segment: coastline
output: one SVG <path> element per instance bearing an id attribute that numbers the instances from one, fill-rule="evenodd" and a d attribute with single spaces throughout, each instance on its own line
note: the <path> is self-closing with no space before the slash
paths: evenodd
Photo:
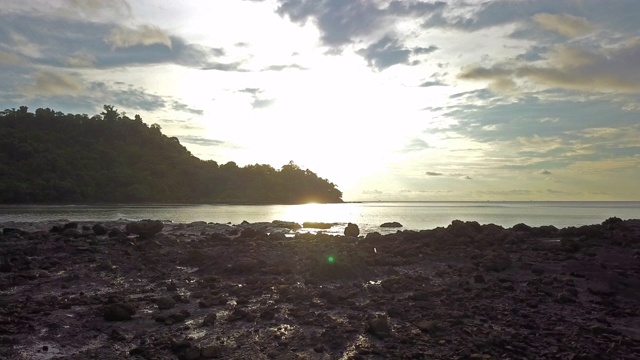
<path id="1" fill-rule="evenodd" d="M 166 223 L 160 232 L 143 239 L 127 231 L 127 221 L 101 222 L 106 234 L 98 235 L 91 222 L 79 222 L 75 231 L 49 232 L 55 222 L 0 224 L 4 231 L 0 240 L 0 320 L 3 330 L 0 340 L 0 356 L 25 359 L 144 358 L 194 359 L 207 358 L 242 359 L 246 358 L 371 359 L 385 358 L 488 359 L 500 358 L 627 359 L 640 357 L 640 220 L 611 219 L 602 224 L 569 228 L 515 226 L 509 230 L 496 225 L 456 221 L 445 228 L 417 231 L 405 230 L 385 235 L 373 233 L 358 237 L 282 232 L 291 223 L 261 223 L 247 224 Z"/>

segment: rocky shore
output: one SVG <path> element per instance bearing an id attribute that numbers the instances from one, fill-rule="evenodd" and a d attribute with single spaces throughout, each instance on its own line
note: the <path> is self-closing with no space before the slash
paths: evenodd
<path id="1" fill-rule="evenodd" d="M 640 221 L 611 218 L 598 225 L 560 229 L 550 226 L 532 228 L 521 223 L 508 230 L 497 225 L 455 221 L 447 227 L 421 231 L 401 231 L 386 235 L 372 233 L 357 238 L 357 227 L 349 227 L 348 236 L 288 233 L 296 224 L 280 222 L 242 225 L 139 223 L 89 223 L 3 224 L 0 239 L 0 358 L 17 359 L 399 359 L 640 359 Z"/>

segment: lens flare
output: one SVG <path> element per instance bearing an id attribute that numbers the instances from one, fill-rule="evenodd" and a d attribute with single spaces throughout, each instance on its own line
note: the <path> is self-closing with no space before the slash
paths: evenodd
<path id="1" fill-rule="evenodd" d="M 333 256 L 329 256 L 327 259 L 328 263 L 333 263 L 335 262 L 335 258 Z"/>

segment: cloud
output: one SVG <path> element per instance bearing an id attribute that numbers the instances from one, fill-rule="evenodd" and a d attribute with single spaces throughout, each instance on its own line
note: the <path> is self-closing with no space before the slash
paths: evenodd
<path id="1" fill-rule="evenodd" d="M 136 29 L 124 28 L 119 27 L 112 30 L 108 37 L 104 41 L 110 45 L 112 49 L 132 47 L 133 46 L 142 45 L 146 46 L 156 44 L 164 45 L 171 49 L 172 45 L 171 40 L 165 31 L 156 26 L 142 25 Z"/>
<path id="2" fill-rule="evenodd" d="M 83 67 L 93 67 L 96 61 L 96 57 L 91 54 L 77 52 L 73 55 L 68 57 L 64 60 L 66 64 L 72 67 L 82 68 Z"/>
<path id="3" fill-rule="evenodd" d="M 196 109 L 192 108 L 185 104 L 175 100 L 171 100 L 171 108 L 176 111 L 190 113 L 196 115 L 203 115 L 204 111 L 200 109 Z"/>
<path id="4" fill-rule="evenodd" d="M 272 105 L 275 101 L 274 99 L 270 99 L 261 97 L 260 95 L 265 90 L 258 88 L 245 88 L 236 91 L 238 92 L 245 93 L 251 95 L 251 104 L 254 109 L 266 108 Z"/>
<path id="5" fill-rule="evenodd" d="M 419 151 L 430 148 L 429 144 L 423 140 L 418 138 L 414 138 L 405 146 L 404 151 L 407 152 Z"/>
<path id="6" fill-rule="evenodd" d="M 491 67 L 471 67 L 464 70 L 458 75 L 459 79 L 488 81 L 491 87 L 497 90 L 506 90 L 510 91 L 516 88 L 516 81 L 530 81 L 545 86 L 589 92 L 610 92 L 635 93 L 640 92 L 640 61 L 640 36 L 626 41 L 616 46 L 593 50 L 584 48 L 577 45 L 560 45 L 555 47 L 546 54 L 549 59 L 548 66 L 533 66 L 526 64 L 498 64 Z"/>
<path id="7" fill-rule="evenodd" d="M 441 86 L 446 86 L 446 84 L 440 81 L 436 81 L 426 81 L 420 84 L 419 87 L 424 87 Z"/>
<path id="8" fill-rule="evenodd" d="M 41 70 L 34 73 L 30 76 L 33 80 L 32 84 L 22 87 L 20 90 L 29 95 L 55 96 L 77 94 L 83 91 L 84 87 L 81 80 L 74 74 L 56 71 Z"/>
<path id="9" fill-rule="evenodd" d="M 131 5 L 125 0 L 65 0 L 64 5 L 59 8 L 58 11 L 61 15 L 71 18 L 75 18 L 80 17 L 94 20 L 99 19 L 103 19 L 114 20 L 123 18 L 130 18 L 132 15 Z"/>
<path id="10" fill-rule="evenodd" d="M 21 56 L 11 53 L 0 51 L 0 64 L 7 65 L 17 65 L 24 64 L 25 61 Z"/>
<path id="11" fill-rule="evenodd" d="M 382 194 L 385 192 L 375 189 L 373 190 L 364 190 L 363 189 L 362 194 L 373 195 L 377 195 Z"/>
<path id="12" fill-rule="evenodd" d="M 444 174 L 439 172 L 427 171 L 425 174 L 428 176 L 443 176 Z"/>
<path id="13" fill-rule="evenodd" d="M 537 173 L 539 174 L 544 175 L 549 175 L 553 174 L 549 171 L 545 169 L 541 170 Z"/>
<path id="14" fill-rule="evenodd" d="M 425 47 L 416 47 L 412 49 L 412 53 L 415 54 L 419 55 L 428 54 L 433 52 L 439 49 L 438 47 L 431 45 L 433 46 Z"/>
<path id="15" fill-rule="evenodd" d="M 384 21 L 384 12 L 371 1 L 299 0 L 282 0 L 276 12 L 282 16 L 287 16 L 292 22 L 304 24 L 310 19 L 314 20 L 321 33 L 321 39 L 326 45 L 339 46 L 352 42 L 354 37 L 367 35 L 379 28 Z"/>
<path id="16" fill-rule="evenodd" d="M 540 13 L 533 16 L 533 20 L 545 29 L 556 32 L 566 37 L 572 38 L 587 34 L 593 30 L 593 26 L 583 17 L 578 17 L 566 14 L 558 14 Z"/>
<path id="17" fill-rule="evenodd" d="M 390 36 L 386 36 L 366 48 L 358 50 L 357 53 L 363 56 L 367 61 L 370 67 L 380 71 L 397 64 L 408 64 L 411 51 L 403 46 L 398 40 L 399 39 Z"/>
<path id="18" fill-rule="evenodd" d="M 245 89 L 238 90 L 238 92 L 247 93 L 252 95 L 256 95 L 263 91 L 259 88 L 243 88 Z"/>
<path id="19" fill-rule="evenodd" d="M 181 141 L 181 142 L 198 145 L 203 146 L 222 146 L 226 144 L 226 142 L 224 141 L 214 139 L 210 139 L 199 136 L 188 135 L 184 135 L 182 136 L 178 136 L 178 137 Z"/>
<path id="20" fill-rule="evenodd" d="M 307 70 L 307 68 L 297 64 L 290 64 L 286 65 L 272 65 L 265 68 L 260 71 L 280 71 L 288 69 L 303 70 Z"/>

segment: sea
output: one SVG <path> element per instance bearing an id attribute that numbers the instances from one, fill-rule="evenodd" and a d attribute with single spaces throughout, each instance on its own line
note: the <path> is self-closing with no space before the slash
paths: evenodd
<path id="1" fill-rule="evenodd" d="M 45 223 L 70 221 L 93 222 L 121 221 L 149 219 L 160 220 L 169 223 L 189 223 L 199 221 L 224 224 L 239 224 L 245 221 L 252 223 L 279 220 L 301 223 L 310 222 L 333 223 L 333 227 L 324 231 L 328 233 L 341 234 L 347 223 L 354 223 L 358 225 L 362 234 L 373 232 L 388 233 L 400 230 L 421 230 L 448 226 L 453 220 L 476 221 L 482 224 L 491 223 L 507 227 L 522 223 L 532 226 L 552 225 L 559 228 L 571 226 L 598 224 L 611 217 L 625 219 L 640 219 L 640 201 L 618 202 L 505 202 L 485 201 L 481 202 L 352 202 L 337 204 L 267 205 L 49 205 L 0 205 L 0 224 L 15 223 Z M 383 228 L 379 226 L 386 222 L 398 222 L 403 226 L 399 228 Z M 307 231 L 316 231 L 311 227 Z"/>

